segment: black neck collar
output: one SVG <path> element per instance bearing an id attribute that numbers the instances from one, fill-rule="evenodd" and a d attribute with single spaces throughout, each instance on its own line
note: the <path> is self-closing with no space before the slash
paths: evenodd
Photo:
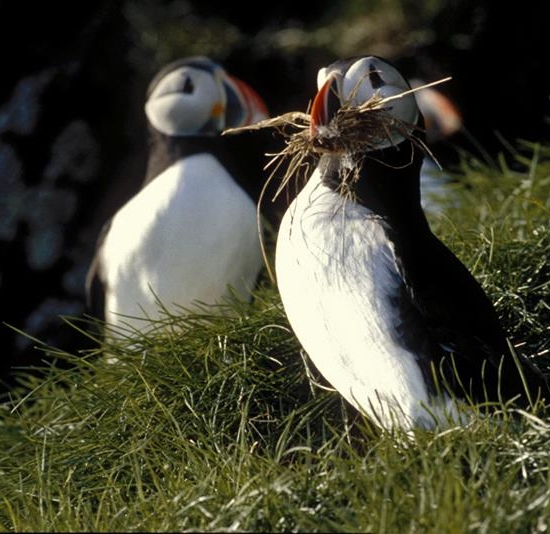
<path id="1" fill-rule="evenodd" d="M 420 184 L 420 173 L 424 155 L 422 147 L 406 139 L 398 145 L 379 150 L 353 156 L 355 170 L 348 171 L 349 165 L 343 163 L 341 158 L 338 158 L 338 165 L 329 164 L 324 173 L 323 181 L 327 186 L 343 195 L 349 194 L 354 200 L 389 222 L 391 226 L 412 223 L 425 218 L 421 207 Z"/>

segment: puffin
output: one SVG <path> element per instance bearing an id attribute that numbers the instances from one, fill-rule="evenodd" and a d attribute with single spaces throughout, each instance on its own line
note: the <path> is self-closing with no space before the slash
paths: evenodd
<path id="1" fill-rule="evenodd" d="M 432 232 L 421 204 L 420 173 L 425 154 L 423 118 L 409 83 L 391 62 L 374 55 L 339 60 L 318 71 L 318 89 L 310 110 L 309 140 L 324 145 L 311 174 L 282 217 L 277 236 L 275 255 L 275 274 L 281 301 L 292 330 L 317 371 L 341 396 L 378 428 L 387 430 L 402 429 L 412 433 L 415 428 L 431 430 L 466 422 L 461 405 L 478 407 L 484 414 L 503 404 L 525 408 L 550 397 L 550 390 L 543 374 L 528 357 L 510 352 L 506 335 L 491 301 L 469 270 Z M 334 142 L 342 132 L 335 127 L 335 118 L 343 106 L 360 106 L 374 97 L 389 98 L 383 110 L 403 128 L 390 127 L 370 145 Z"/>
<path id="2" fill-rule="evenodd" d="M 208 57 L 192 56 L 173 61 L 160 70 L 149 83 L 144 109 L 149 131 L 149 148 L 146 174 L 141 189 L 117 210 L 102 228 L 86 278 L 86 296 L 89 313 L 109 326 L 109 330 L 116 338 L 145 329 L 145 321 L 160 319 L 167 311 L 180 314 L 207 305 L 223 304 L 235 296 L 249 302 L 263 263 L 256 207 L 256 203 L 262 185 L 257 178 L 263 164 L 263 155 L 247 136 L 244 142 L 236 136 L 224 137 L 220 134 L 227 128 L 238 128 L 268 118 L 267 104 L 250 85 L 227 72 L 219 63 Z"/>

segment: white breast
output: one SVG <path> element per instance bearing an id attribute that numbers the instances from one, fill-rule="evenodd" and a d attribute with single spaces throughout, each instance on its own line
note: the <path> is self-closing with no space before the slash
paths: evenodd
<path id="1" fill-rule="evenodd" d="M 349 402 L 385 427 L 418 425 L 431 426 L 429 415 L 422 406 L 430 403 L 425 383 L 413 354 L 396 344 L 391 334 L 392 327 L 399 324 L 399 316 L 389 297 L 396 295 L 401 280 L 396 268 L 393 246 L 386 238 L 382 220 L 360 205 L 345 200 L 320 182 L 321 173 L 318 168 L 305 187 L 286 212 L 279 230 L 276 253 L 276 267 L 277 281 L 285 311 L 298 339 L 320 372 Z"/>
<path id="2" fill-rule="evenodd" d="M 140 329 L 144 324 L 118 315 L 159 317 L 159 301 L 171 311 L 194 306 L 195 301 L 212 304 L 221 302 L 228 293 L 228 284 L 244 299 L 249 297 L 262 264 L 254 203 L 231 178 L 215 158 L 206 154 L 199 154 L 177 162 L 152 181 L 122 208 L 115 216 L 103 248 L 103 274 L 107 286 L 106 297 L 106 320 L 112 323 L 132 323 Z"/>

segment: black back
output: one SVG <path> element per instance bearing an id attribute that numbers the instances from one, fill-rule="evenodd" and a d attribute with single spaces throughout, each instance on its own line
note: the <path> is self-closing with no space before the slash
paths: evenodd
<path id="1" fill-rule="evenodd" d="M 449 387 L 456 396 L 470 398 L 477 402 L 506 401 L 518 396 L 517 405 L 525 407 L 541 396 L 550 401 L 550 390 L 544 375 L 525 357 L 519 354 L 517 362 L 509 348 L 506 336 L 493 305 L 478 282 L 464 265 L 432 232 L 421 207 L 420 198 L 420 169 L 424 155 L 420 147 L 405 140 L 397 146 L 368 153 L 363 160 L 360 176 L 354 191 L 358 201 L 382 218 L 387 237 L 394 245 L 397 267 L 402 279 L 400 291 L 393 304 L 398 307 L 403 322 L 393 334 L 399 344 L 418 355 L 418 362 L 433 394 L 440 387 Z M 338 183 L 338 176 L 326 179 L 333 186 Z M 437 377 L 434 381 L 434 369 Z"/>

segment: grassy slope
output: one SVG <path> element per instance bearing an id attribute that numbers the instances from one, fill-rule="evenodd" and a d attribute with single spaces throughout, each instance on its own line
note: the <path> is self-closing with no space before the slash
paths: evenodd
<path id="1" fill-rule="evenodd" d="M 505 417 L 497 421 L 477 421 L 468 428 L 455 428 L 441 434 L 417 432 L 415 445 L 375 433 L 344 406 L 337 395 L 308 381 L 297 343 L 289 330 L 276 291 L 266 283 L 251 307 L 236 305 L 233 317 L 204 314 L 185 320 L 167 315 L 165 323 L 175 326 L 169 336 L 143 335 L 138 349 L 125 342 L 108 348 L 120 359 L 117 365 L 108 365 L 94 354 L 72 356 L 59 351 L 59 357 L 76 364 L 71 370 L 52 370 L 44 381 L 29 377 L 23 380 L 32 393 L 16 393 L 0 412 L 0 530 L 35 531 L 228 531 L 467 532 L 513 532 L 545 529 L 549 515 L 550 424 L 527 414 L 514 422 Z M 550 150 L 534 147 L 523 161 L 526 170 L 513 171 L 502 165 L 465 164 L 467 187 L 458 190 L 463 205 L 432 221 L 434 230 L 482 280 L 517 348 L 535 357 L 548 374 L 550 280 L 548 223 L 550 219 Z"/>

